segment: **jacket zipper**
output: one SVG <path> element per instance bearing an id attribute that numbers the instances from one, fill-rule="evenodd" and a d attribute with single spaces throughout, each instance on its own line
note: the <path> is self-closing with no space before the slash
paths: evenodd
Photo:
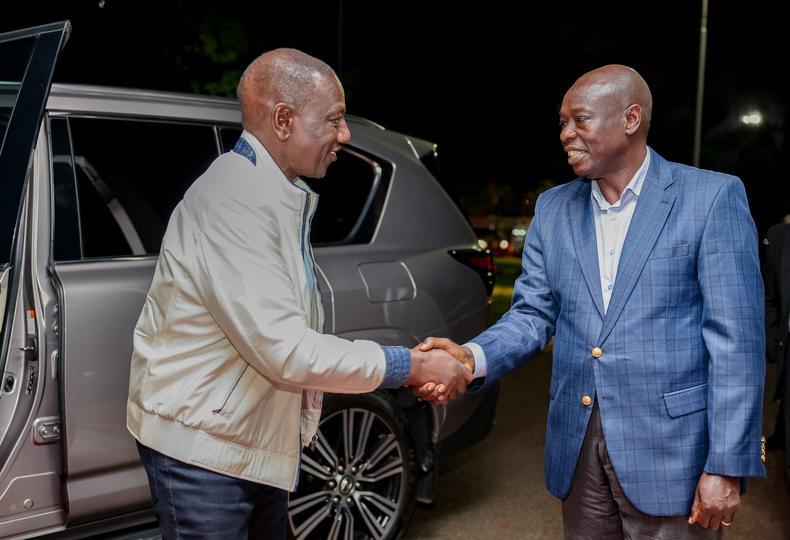
<path id="1" fill-rule="evenodd" d="M 301 247 L 303 258 L 309 266 L 313 275 L 313 288 L 310 292 L 310 310 L 314 325 L 319 319 L 317 311 L 318 307 L 315 298 L 316 294 L 319 298 L 321 294 L 318 285 L 318 277 L 314 258 L 312 250 L 309 246 L 310 229 L 312 224 L 307 219 L 312 206 L 312 197 L 310 193 L 306 193 L 306 201 L 302 219 Z"/>
<path id="2" fill-rule="evenodd" d="M 308 241 L 308 216 L 310 209 L 310 197 L 309 193 L 306 193 L 305 205 L 302 216 L 302 222 L 300 234 L 300 246 L 303 259 L 303 264 L 305 264 L 305 269 L 307 272 L 307 265 L 311 264 L 311 261 L 306 249 L 306 244 Z M 312 314 L 313 292 L 311 289 L 309 296 L 311 314 Z M 313 287 L 315 287 L 315 276 L 313 276 Z"/>
<path id="3" fill-rule="evenodd" d="M 302 215 L 302 224 L 300 237 L 301 251 L 303 258 L 303 263 L 306 263 L 306 271 L 308 270 L 307 265 L 309 265 L 313 277 L 312 284 L 312 288 L 309 292 L 310 311 L 312 322 L 311 326 L 315 326 L 319 320 L 318 312 L 318 305 L 316 301 L 316 295 L 320 295 L 320 290 L 318 287 L 318 276 L 316 270 L 314 258 L 309 245 L 310 230 L 312 223 L 308 219 L 312 209 L 312 197 L 310 193 L 306 191 L 306 196 L 304 209 Z M 317 434 L 314 434 L 308 446 L 311 450 L 315 449 L 317 441 Z M 300 434 L 300 445 L 301 443 L 301 432 Z"/>

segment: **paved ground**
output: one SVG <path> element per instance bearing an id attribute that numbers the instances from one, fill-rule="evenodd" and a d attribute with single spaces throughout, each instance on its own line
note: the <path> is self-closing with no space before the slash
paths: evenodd
<path id="1" fill-rule="evenodd" d="M 452 457 L 442 467 L 439 497 L 431 509 L 418 508 L 405 540 L 466 538 L 507 540 L 552 539 L 562 538 L 560 505 L 545 489 L 543 470 L 543 451 L 550 371 L 550 358 L 544 353 L 532 363 L 504 379 L 494 429 L 483 442 Z M 736 523 L 728 530 L 727 539 L 790 540 L 790 497 L 786 486 L 780 475 L 783 465 L 782 453 L 776 450 L 768 450 L 768 478 L 751 481 Z M 766 405 L 766 424 L 772 428 L 775 408 L 771 402 Z M 769 370 L 769 393 L 774 374 Z"/>

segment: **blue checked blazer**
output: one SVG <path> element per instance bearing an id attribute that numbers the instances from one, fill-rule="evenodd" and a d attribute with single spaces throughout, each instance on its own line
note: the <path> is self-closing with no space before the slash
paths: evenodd
<path id="1" fill-rule="evenodd" d="M 545 452 L 545 472 L 549 491 L 563 499 L 569 492 L 592 408 L 581 403 L 582 396 L 597 396 L 609 456 L 624 492 L 634 506 L 650 516 L 688 514 L 701 472 L 739 477 L 766 475 L 761 458 L 762 403 L 764 379 L 764 297 L 757 250 L 757 236 L 741 181 L 735 177 L 669 162 L 651 150 L 650 166 L 624 244 L 610 303 L 604 316 L 590 182 L 581 178 L 549 190 L 538 199 L 524 247 L 522 273 L 515 284 L 512 308 L 494 325 L 472 341 L 482 346 L 488 362 L 485 386 L 531 359 L 555 336 Z M 590 352 L 597 346 L 604 352 L 597 360 Z"/>

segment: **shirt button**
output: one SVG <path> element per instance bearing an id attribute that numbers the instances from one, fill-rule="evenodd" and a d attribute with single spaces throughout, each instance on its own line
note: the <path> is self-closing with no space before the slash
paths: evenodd
<path id="1" fill-rule="evenodd" d="M 611 283 L 607 285 L 607 289 L 611 291 L 613 288 L 613 283 L 612 285 Z"/>
<path id="2" fill-rule="evenodd" d="M 602 349 L 598 347 L 596 347 L 592 349 L 591 353 L 594 358 L 596 358 L 596 359 L 601 357 L 603 353 Z"/>
<path id="3" fill-rule="evenodd" d="M 586 407 L 590 406 L 591 405 L 593 401 L 591 397 L 586 395 L 581 398 L 581 403 Z"/>
<path id="4" fill-rule="evenodd" d="M 614 253 L 614 249 L 610 249 L 609 251 L 609 255 L 613 255 Z"/>

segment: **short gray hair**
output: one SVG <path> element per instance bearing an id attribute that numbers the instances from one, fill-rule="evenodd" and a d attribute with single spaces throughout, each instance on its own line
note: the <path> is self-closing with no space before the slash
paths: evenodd
<path id="1" fill-rule="evenodd" d="M 335 72 L 328 64 L 297 49 L 279 48 L 264 53 L 253 61 L 244 71 L 237 87 L 237 95 L 241 105 L 244 126 L 280 101 L 297 110 L 301 110 L 312 98 L 321 79 L 325 77 L 337 78 Z"/>

